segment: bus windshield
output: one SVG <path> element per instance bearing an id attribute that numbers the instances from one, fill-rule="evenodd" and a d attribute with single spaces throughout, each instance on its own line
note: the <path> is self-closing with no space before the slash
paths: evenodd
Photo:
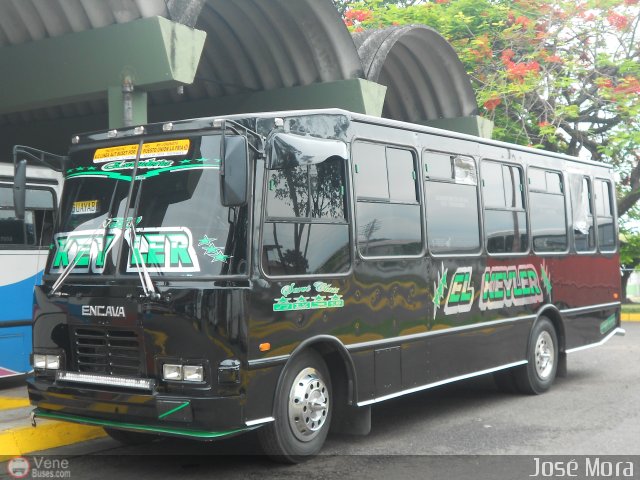
<path id="1" fill-rule="evenodd" d="M 143 144 L 135 180 L 131 180 L 139 144 L 131 144 L 82 150 L 72 153 L 61 204 L 59 231 L 55 234 L 47 272 L 58 275 L 70 267 L 73 274 L 96 275 L 135 275 L 143 267 L 150 275 L 183 277 L 236 275 L 246 273 L 247 217 L 246 207 L 232 209 L 222 206 L 220 199 L 220 135 L 209 135 L 164 141 L 148 142 Z M 131 200 L 127 209 L 127 197 Z"/>

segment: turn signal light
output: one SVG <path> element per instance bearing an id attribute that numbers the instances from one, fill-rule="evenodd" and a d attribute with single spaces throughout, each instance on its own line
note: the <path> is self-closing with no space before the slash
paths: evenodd
<path id="1" fill-rule="evenodd" d="M 270 343 L 261 343 L 259 346 L 259 350 L 262 352 L 270 351 L 271 347 Z"/>

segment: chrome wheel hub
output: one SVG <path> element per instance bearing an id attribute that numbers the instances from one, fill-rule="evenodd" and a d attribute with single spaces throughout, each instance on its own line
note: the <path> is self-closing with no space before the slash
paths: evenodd
<path id="1" fill-rule="evenodd" d="M 316 437 L 327 420 L 329 409 L 329 393 L 325 383 L 317 370 L 312 368 L 305 368 L 299 373 L 294 381 L 290 392 L 288 410 L 290 427 L 297 438 L 302 441 L 309 441 Z"/>
<path id="2" fill-rule="evenodd" d="M 538 337 L 535 348 L 535 366 L 537 374 L 540 379 L 545 380 L 550 376 L 553 370 L 555 362 L 555 351 L 553 341 L 550 334 L 546 331 L 542 331 Z"/>

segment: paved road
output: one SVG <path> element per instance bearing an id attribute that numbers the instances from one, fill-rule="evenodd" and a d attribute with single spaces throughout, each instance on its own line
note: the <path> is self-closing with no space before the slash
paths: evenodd
<path id="1" fill-rule="evenodd" d="M 566 460 L 577 459 L 584 474 L 584 463 L 602 455 L 623 455 L 616 461 L 634 461 L 633 478 L 640 478 L 640 323 L 626 323 L 627 337 L 615 337 L 604 346 L 569 355 L 569 377 L 558 379 L 550 392 L 537 397 L 503 394 L 496 389 L 490 377 L 484 377 L 392 400 L 373 407 L 372 433 L 366 437 L 330 436 L 321 456 L 297 466 L 278 466 L 257 455 L 255 439 L 250 436 L 212 444 L 171 440 L 166 440 L 138 447 L 122 447 L 109 438 L 47 452 L 70 459 L 71 478 L 92 479 L 117 478 L 127 479 L 212 478 L 278 478 L 333 479 L 337 477 L 400 478 L 493 478 L 526 478 L 535 472 L 534 456 L 567 455 Z"/>

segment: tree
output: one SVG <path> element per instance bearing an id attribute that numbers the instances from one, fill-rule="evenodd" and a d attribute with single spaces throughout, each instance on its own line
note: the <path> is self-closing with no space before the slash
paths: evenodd
<path id="1" fill-rule="evenodd" d="M 397 2 L 386 0 L 365 0 L 357 2 L 337 2 L 343 7 L 345 23 L 351 31 L 405 24 L 426 24 L 438 30 L 455 48 L 472 80 L 482 114 L 495 122 L 494 138 L 611 163 L 619 175 L 618 210 L 621 215 L 631 212 L 640 195 L 640 0 L 448 0 Z"/>

